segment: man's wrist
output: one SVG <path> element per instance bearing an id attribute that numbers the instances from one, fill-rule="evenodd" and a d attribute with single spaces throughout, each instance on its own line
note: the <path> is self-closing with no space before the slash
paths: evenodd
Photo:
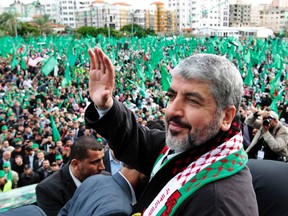
<path id="1" fill-rule="evenodd" d="M 97 111 L 99 115 L 99 119 L 103 117 L 112 107 L 112 105 L 110 108 L 104 109 L 99 109 L 99 108 L 94 102 L 94 106 Z"/>

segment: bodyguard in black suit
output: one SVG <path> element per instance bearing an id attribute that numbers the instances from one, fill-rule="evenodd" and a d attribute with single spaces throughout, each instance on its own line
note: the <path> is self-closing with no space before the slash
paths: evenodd
<path id="1" fill-rule="evenodd" d="M 41 183 L 37 185 L 36 192 L 37 200 L 37 204 L 40 208 L 44 210 L 47 215 L 57 215 L 58 212 L 66 203 L 72 197 L 74 193 L 77 188 L 75 183 L 72 178 L 69 172 L 69 164 L 63 165 L 63 168 L 58 171 L 54 174 L 44 179 Z"/>
<path id="2" fill-rule="evenodd" d="M 124 166 L 120 171 L 111 176 L 99 175 L 95 175 L 88 178 L 76 191 L 73 197 L 63 208 L 59 213 L 58 216 L 76 216 L 83 215 L 87 216 L 102 215 L 110 215 L 127 216 L 131 215 L 132 210 L 132 206 L 136 203 L 136 198 L 135 194 L 146 184 L 148 178 L 139 172 L 133 169 Z"/>
<path id="3" fill-rule="evenodd" d="M 77 187 L 87 178 L 92 175 L 97 174 L 102 172 L 105 168 L 103 164 L 104 150 L 102 145 L 95 139 L 87 136 L 83 136 L 78 138 L 75 142 L 71 147 L 70 162 L 64 165 L 62 168 L 52 175 L 46 178 L 41 182 L 37 185 L 36 189 L 37 205 L 43 209 L 45 213 L 49 216 L 56 216 L 60 209 L 65 205 L 67 201 L 71 199 Z"/>

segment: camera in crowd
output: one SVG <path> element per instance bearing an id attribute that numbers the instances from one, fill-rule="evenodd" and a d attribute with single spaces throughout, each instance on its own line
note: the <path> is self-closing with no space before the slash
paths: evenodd
<path id="1" fill-rule="evenodd" d="M 269 118 L 265 118 L 263 121 L 263 126 L 269 126 L 271 119 L 272 118 L 267 117 Z"/>

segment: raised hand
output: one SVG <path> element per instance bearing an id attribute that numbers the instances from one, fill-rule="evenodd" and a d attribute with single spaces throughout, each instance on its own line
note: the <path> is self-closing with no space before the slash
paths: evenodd
<path id="1" fill-rule="evenodd" d="M 96 47 L 95 46 L 94 50 L 89 49 L 88 54 L 89 52 L 90 60 L 89 85 L 89 93 L 92 100 L 99 109 L 107 109 L 112 107 L 113 103 L 112 94 L 115 84 L 115 73 L 114 68 L 110 60 L 103 52 L 100 48 Z"/>

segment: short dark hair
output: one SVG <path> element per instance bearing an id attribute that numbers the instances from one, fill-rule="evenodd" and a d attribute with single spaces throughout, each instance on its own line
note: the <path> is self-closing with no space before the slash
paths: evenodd
<path id="1" fill-rule="evenodd" d="M 82 136 L 78 138 L 77 138 L 74 143 L 71 147 L 70 160 L 74 159 L 81 160 L 79 161 L 86 159 L 88 156 L 88 151 L 86 150 L 101 151 L 103 150 L 103 145 L 96 140 L 95 138 L 87 136 Z"/>
<path id="2" fill-rule="evenodd" d="M 24 166 L 24 170 L 32 169 L 31 168 L 31 166 L 29 164 L 25 164 Z"/>

